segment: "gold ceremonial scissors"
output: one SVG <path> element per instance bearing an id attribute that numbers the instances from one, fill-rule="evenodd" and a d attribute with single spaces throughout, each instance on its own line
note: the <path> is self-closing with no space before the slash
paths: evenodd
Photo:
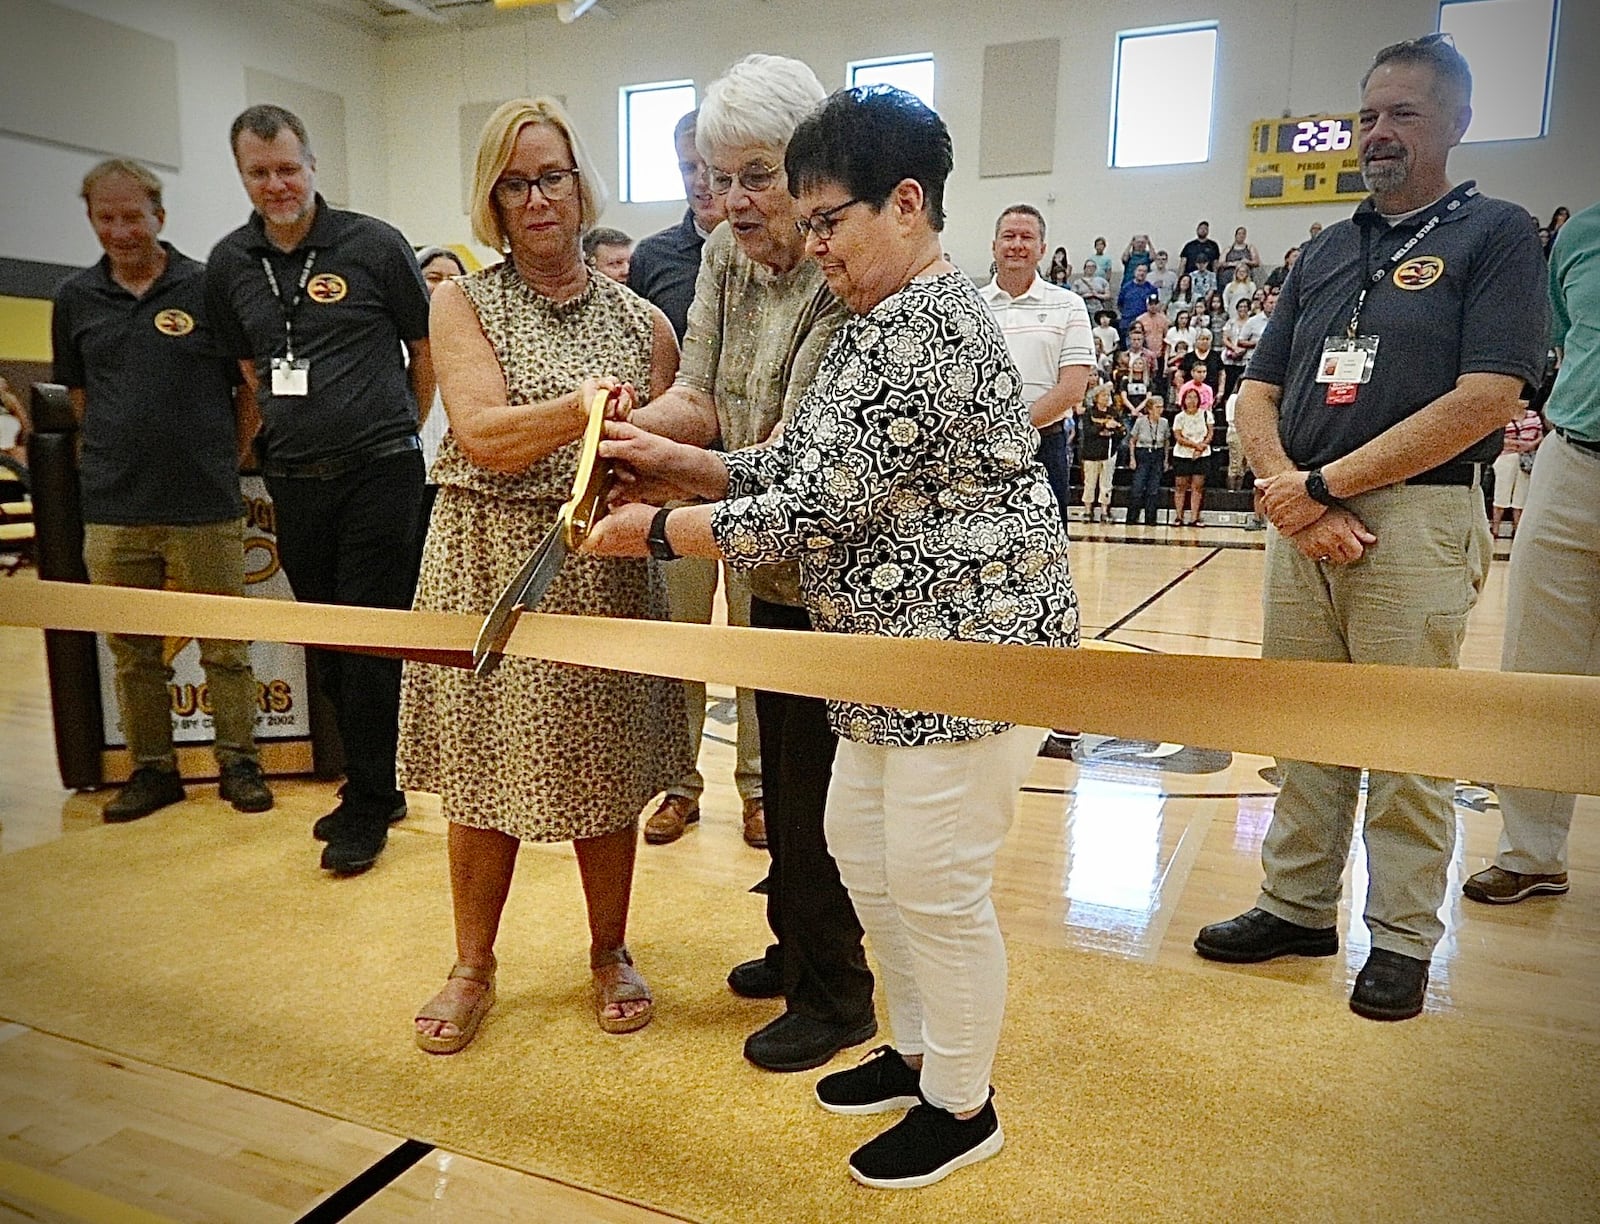
<path id="1" fill-rule="evenodd" d="M 622 394 L 620 389 L 598 392 L 591 403 L 570 500 L 564 503 L 547 535 L 508 584 L 485 619 L 473 649 L 474 675 L 487 676 L 500 663 L 505 647 L 522 613 L 540 603 L 570 552 L 578 548 L 604 511 L 606 495 L 612 482 L 611 464 L 597 456 L 607 410 Z"/>

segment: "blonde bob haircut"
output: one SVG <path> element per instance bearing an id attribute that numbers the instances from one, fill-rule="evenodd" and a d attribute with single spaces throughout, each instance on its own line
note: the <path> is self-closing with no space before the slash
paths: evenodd
<path id="1" fill-rule="evenodd" d="M 566 141 L 578 172 L 578 191 L 581 207 L 580 230 L 586 230 L 593 226 L 608 204 L 607 188 L 578 137 L 566 112 L 554 98 L 543 97 L 514 99 L 499 106 L 487 120 L 479 138 L 471 194 L 470 217 L 475 239 L 501 253 L 510 246 L 493 195 L 494 187 L 511 159 L 518 135 L 524 127 L 545 123 L 560 132 Z"/>

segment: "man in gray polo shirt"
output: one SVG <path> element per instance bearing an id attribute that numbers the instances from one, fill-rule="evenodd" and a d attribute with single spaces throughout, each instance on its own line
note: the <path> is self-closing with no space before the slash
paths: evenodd
<path id="1" fill-rule="evenodd" d="M 1445 162 L 1469 124 L 1471 80 L 1466 63 L 1439 35 L 1384 48 L 1362 82 L 1360 160 L 1372 197 L 1304 250 L 1249 364 L 1236 417 L 1264 512 L 1271 521 L 1264 595 L 1264 657 L 1452 668 L 1489 563 L 1489 537 L 1478 480 L 1525 391 L 1542 377 L 1548 321 L 1540 247 L 1522 209 L 1451 183 Z M 1405 1020 L 1422 1010 L 1454 837 L 1453 779 L 1370 771 L 1363 831 L 1370 883 L 1364 912 L 1373 948 L 1350 997 L 1351 1009 L 1370 1019 Z M 1255 909 L 1201 930 L 1194 944 L 1204 958 L 1237 963 L 1336 954 L 1338 903 L 1360 795 L 1361 769 L 1284 760 L 1283 781 L 1263 850 L 1265 882 Z M 1315 692 L 1302 714 L 1316 717 Z"/>
<path id="2" fill-rule="evenodd" d="M 96 584 L 240 595 L 244 585 L 243 508 L 238 475 L 241 428 L 235 402 L 237 375 L 216 341 L 204 310 L 204 267 L 158 239 L 165 220 L 160 179 L 137 162 L 114 158 L 90 169 L 81 186 L 90 223 L 105 253 L 99 262 L 68 280 L 57 293 L 52 320 L 55 380 L 65 385 L 82 424 L 80 478 L 87 570 Z M 160 637 L 110 634 L 120 718 L 134 767 L 131 779 L 102 810 L 106 822 L 127 822 L 184 799 L 173 743 L 169 683 L 173 674 Z M 200 652 L 213 719 L 221 796 L 241 811 L 266 811 L 274 799 L 262 780 L 254 737 L 258 689 L 244 642 L 201 639 Z"/>

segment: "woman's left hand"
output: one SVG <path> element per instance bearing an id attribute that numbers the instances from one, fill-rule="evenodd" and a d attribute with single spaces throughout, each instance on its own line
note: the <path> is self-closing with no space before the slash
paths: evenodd
<path id="1" fill-rule="evenodd" d="M 611 557 L 649 557 L 647 538 L 651 522 L 659 507 L 642 502 L 614 506 L 593 526 L 580 547 L 580 552 L 589 555 Z"/>

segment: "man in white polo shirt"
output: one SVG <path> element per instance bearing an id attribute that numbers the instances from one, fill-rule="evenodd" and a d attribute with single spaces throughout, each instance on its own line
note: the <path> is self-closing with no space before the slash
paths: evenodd
<path id="1" fill-rule="evenodd" d="M 1069 499 L 1072 415 L 1087 390 L 1094 369 L 1095 353 L 1088 312 L 1082 297 L 1070 290 L 1046 282 L 1037 272 L 1045 251 L 1045 221 L 1037 209 L 1027 204 L 1014 204 L 1003 211 L 997 221 L 992 251 L 997 271 L 994 280 L 980 290 L 1000 326 L 1023 381 L 1023 400 L 1029 405 L 1032 422 L 1041 435 L 1039 458 L 1045 467 L 1065 524 Z"/>

